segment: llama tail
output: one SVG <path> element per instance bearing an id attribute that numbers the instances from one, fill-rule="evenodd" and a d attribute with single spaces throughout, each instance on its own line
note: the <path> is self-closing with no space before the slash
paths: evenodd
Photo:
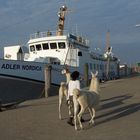
<path id="1" fill-rule="evenodd" d="M 73 92 L 73 96 L 77 99 L 79 97 L 80 93 L 79 89 L 74 89 Z"/>

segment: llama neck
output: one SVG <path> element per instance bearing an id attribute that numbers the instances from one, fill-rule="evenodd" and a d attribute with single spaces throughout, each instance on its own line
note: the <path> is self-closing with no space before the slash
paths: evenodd
<path id="1" fill-rule="evenodd" d="M 89 89 L 89 91 L 92 91 L 98 94 L 99 92 L 99 83 L 97 78 L 92 78 L 91 81 Z"/>
<path id="2" fill-rule="evenodd" d="M 68 84 L 71 78 L 70 75 L 70 73 L 66 73 L 66 80 L 67 84 Z"/>

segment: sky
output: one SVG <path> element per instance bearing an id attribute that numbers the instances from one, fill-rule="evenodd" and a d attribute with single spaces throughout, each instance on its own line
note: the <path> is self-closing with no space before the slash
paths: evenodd
<path id="1" fill-rule="evenodd" d="M 43 32 L 48 30 L 55 31 L 58 19 L 57 14 L 60 7 L 66 3 L 70 11 L 66 17 L 66 21 L 65 30 L 74 31 L 78 32 L 81 36 L 82 35 L 90 40 L 90 49 L 99 53 L 103 53 L 105 49 L 106 43 L 106 34 L 109 29 L 110 33 L 110 45 L 112 46 L 114 55 L 119 58 L 122 64 L 133 65 L 140 61 L 140 27 L 136 27 L 135 25 L 140 23 L 140 0 L 94 0 L 0 0 L 0 57 L 3 57 L 3 47 L 7 46 L 16 45 L 26 45 L 29 39 L 30 34 L 32 34 L 38 31 L 42 31 Z M 95 49 L 99 47 L 101 49 Z"/>

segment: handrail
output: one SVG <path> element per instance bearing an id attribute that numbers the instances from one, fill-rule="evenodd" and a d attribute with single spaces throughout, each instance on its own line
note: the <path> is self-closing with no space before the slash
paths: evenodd
<path id="1" fill-rule="evenodd" d="M 52 36 L 56 36 L 56 31 L 48 31 L 50 30 L 43 32 L 39 32 L 39 31 L 30 35 L 30 39 L 34 39 L 46 37 Z M 67 33 L 68 32 L 64 31 L 64 34 L 67 35 Z"/>
<path id="2" fill-rule="evenodd" d="M 84 37 L 83 37 L 79 35 L 68 33 L 69 32 L 65 30 L 63 35 L 65 35 L 72 39 L 73 39 L 79 43 L 83 44 L 87 46 L 89 45 L 89 40 Z M 35 39 L 47 37 L 54 36 L 56 36 L 56 31 L 48 31 L 50 30 L 43 32 L 39 32 L 39 31 L 30 35 L 30 39 Z"/>

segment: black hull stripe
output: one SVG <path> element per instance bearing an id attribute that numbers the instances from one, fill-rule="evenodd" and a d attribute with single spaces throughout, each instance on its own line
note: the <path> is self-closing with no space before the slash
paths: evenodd
<path id="1" fill-rule="evenodd" d="M 30 81 L 35 82 L 42 83 L 46 83 L 44 81 L 32 79 L 31 78 L 27 78 L 23 77 L 10 75 L 6 74 L 0 74 L 0 76 L 3 76 L 9 78 L 7 77 L 18 79 Z M 58 86 L 60 85 L 53 83 L 51 83 L 51 84 L 51 85 Z"/>

